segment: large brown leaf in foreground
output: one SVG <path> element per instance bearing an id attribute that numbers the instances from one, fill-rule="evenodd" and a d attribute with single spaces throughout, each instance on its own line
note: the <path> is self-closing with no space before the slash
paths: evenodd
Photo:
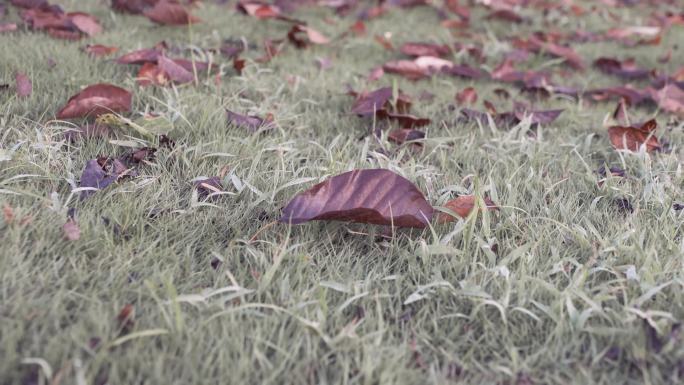
<path id="1" fill-rule="evenodd" d="M 469 216 L 475 206 L 476 198 L 474 195 L 463 195 L 447 202 L 444 207 L 451 210 L 464 219 Z M 438 223 L 447 223 L 455 221 L 457 219 L 451 215 L 444 213 L 440 213 L 437 218 Z M 499 210 L 498 206 L 489 198 L 485 196 L 484 201 L 487 210 Z"/>
<path id="2" fill-rule="evenodd" d="M 415 185 L 403 177 L 389 170 L 383 169 L 366 169 L 364 170 L 355 170 L 335 176 L 295 196 L 284 209 L 279 222 L 297 224 L 313 220 L 332 220 L 402 227 L 412 227 L 423 228 L 427 226 L 432 217 L 433 209 Z"/>
<path id="3" fill-rule="evenodd" d="M 101 83 L 89 86 L 77 94 L 71 97 L 67 103 L 57 114 L 57 119 L 65 119 L 78 118 L 88 116 L 96 117 L 105 113 L 130 111 L 132 96 L 127 90 L 110 84 Z"/>
<path id="4" fill-rule="evenodd" d="M 657 127 L 657 122 L 653 119 L 644 123 L 638 127 L 630 126 L 611 126 L 608 130 L 610 140 L 615 149 L 620 150 L 628 150 L 636 153 L 642 145 L 646 145 L 646 151 L 650 152 L 661 149 L 658 138 L 653 134 Z"/>

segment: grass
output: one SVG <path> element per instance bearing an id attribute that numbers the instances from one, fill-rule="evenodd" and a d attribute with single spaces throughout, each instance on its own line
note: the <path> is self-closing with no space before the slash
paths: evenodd
<path id="1" fill-rule="evenodd" d="M 165 40 L 185 55 L 203 58 L 202 48 L 217 48 L 225 38 L 244 38 L 252 44 L 285 35 L 289 25 L 275 21 L 256 21 L 209 2 L 194 12 L 205 22 L 189 27 L 155 27 L 142 17 L 114 14 L 102 2 L 60 1 L 66 9 L 92 12 L 106 26 L 103 35 L 77 43 L 54 40 L 39 32 L 22 31 L 1 37 L 0 83 L 12 83 L 15 70 L 27 72 L 35 88 L 32 97 L 18 100 L 11 89 L 0 93 L 0 206 L 12 208 L 14 220 L 0 219 L 0 383 L 155 384 L 219 383 L 300 384 L 413 384 L 417 383 L 508 384 L 674 384 L 684 378 L 684 348 L 680 325 L 684 317 L 683 212 L 672 208 L 684 199 L 682 162 L 683 124 L 665 113 L 646 108 L 632 110 L 637 121 L 656 116 L 672 151 L 653 155 L 618 153 L 611 147 L 602 123 L 615 104 L 586 105 L 562 96 L 538 102 L 539 108 L 565 108 L 560 118 L 531 137 L 526 122 L 512 129 L 456 122 L 453 94 L 469 85 L 506 111 L 512 104 L 493 95 L 501 84 L 444 77 L 412 82 L 388 74 L 373 85 L 364 79 L 372 68 L 398 55 L 382 49 L 371 36 L 391 32 L 393 42 L 426 41 L 450 43 L 455 40 L 429 9 L 396 10 L 368 23 L 368 36 L 334 41 L 331 45 L 298 51 L 291 47 L 267 65 L 250 62 L 241 77 L 218 55 L 209 54 L 225 74 L 219 81 L 199 75 L 199 84 L 166 89 L 136 87 L 134 68 L 88 57 L 78 49 L 87 42 L 116 45 L 126 52 Z M 350 169 L 387 167 L 413 180 L 436 206 L 461 193 L 488 194 L 503 210 L 422 231 L 401 231 L 392 239 L 378 240 L 379 229 L 356 224 L 314 222 L 300 226 L 269 225 L 290 197 L 319 180 Z M 62 139 L 68 123 L 51 121 L 60 107 L 83 86 L 106 81 L 134 91 L 134 119 L 151 110 L 162 116 L 152 124 L 178 141 L 174 150 L 160 149 L 156 161 L 141 168 L 140 175 L 79 201 L 73 191 L 86 162 L 100 154 L 118 156 L 140 141 L 131 131 L 71 144 Z M 432 102 L 414 100 L 414 114 L 432 118 L 422 153 L 364 136 L 370 123 L 349 114 L 352 102 L 344 86 L 368 90 L 393 83 L 412 96 L 426 90 L 436 95 Z M 613 43 L 576 44 L 575 48 L 589 61 L 600 56 L 634 57 L 640 65 L 671 72 L 684 62 L 680 48 L 665 65 L 655 58 L 684 39 L 683 27 L 673 27 L 659 46 L 624 47 Z M 490 70 L 510 47 L 503 38 L 543 28 L 539 15 L 527 10 L 531 25 L 489 21 L 478 24 Z M 257 135 L 226 125 L 224 108 L 261 115 L 273 113 L 275 130 Z M 351 24 L 350 18 L 327 24 L 328 10 L 313 8 L 296 14 L 330 37 L 340 34 Z M 206 202 L 193 193 L 192 179 L 220 174 L 230 193 Z M 605 10 L 579 18 L 558 17 L 555 26 L 566 31 L 607 29 Z M 592 69 L 563 81 L 583 88 L 621 83 Z M 61 227 L 73 206 L 82 232 L 78 242 L 64 239 Z M 595 170 L 605 164 L 626 169 L 629 179 L 611 178 L 599 187 Z M 135 306 L 135 324 L 124 333 L 116 316 L 126 303 Z M 612 9 L 627 25 L 641 25 L 646 17 L 636 9 Z M 559 61 L 536 55 L 529 68 L 562 68 Z M 322 71 L 314 64 L 317 57 L 331 57 L 334 67 Z M 616 201 L 627 198 L 635 211 L 624 211 Z M 508 86 L 514 100 L 524 97 Z"/>

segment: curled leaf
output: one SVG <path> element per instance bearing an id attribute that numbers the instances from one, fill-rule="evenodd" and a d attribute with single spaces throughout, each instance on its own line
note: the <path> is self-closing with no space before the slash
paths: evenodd
<path id="1" fill-rule="evenodd" d="M 143 15 L 152 21 L 158 24 L 171 25 L 186 25 L 200 22 L 201 20 L 190 14 L 186 8 L 182 5 L 168 0 L 161 0 L 155 4 L 152 8 L 143 11 Z"/>
<path id="2" fill-rule="evenodd" d="M 461 217 L 464 218 L 468 217 L 474 208 L 476 200 L 476 196 L 472 195 L 463 195 L 447 202 L 444 207 L 452 211 Z M 454 216 L 444 213 L 439 213 L 437 219 L 438 223 L 448 223 L 457 220 Z M 484 200 L 485 206 L 487 210 L 499 210 L 498 206 L 489 198 L 485 196 Z"/>
<path id="3" fill-rule="evenodd" d="M 280 222 L 298 224 L 314 220 L 331 220 L 403 227 L 425 228 L 432 217 L 433 210 L 423 195 L 413 183 L 392 171 L 384 169 L 367 169 L 365 170 L 355 170 L 335 176 L 295 196 L 284 209 Z"/>
<path id="4" fill-rule="evenodd" d="M 132 95 L 127 90 L 110 84 L 101 83 L 89 86 L 70 98 L 66 105 L 57 114 L 57 119 L 67 119 L 84 117 L 89 116 L 98 116 L 102 114 L 114 112 L 128 112 L 131 108 Z"/>
<path id="5" fill-rule="evenodd" d="M 633 126 L 613 126 L 608 129 L 609 138 L 614 148 L 618 150 L 627 150 L 633 152 L 638 152 L 641 146 L 644 145 L 647 152 L 653 152 L 661 148 L 657 137 L 653 134 L 657 128 L 657 122 L 653 119 L 637 127 Z"/>

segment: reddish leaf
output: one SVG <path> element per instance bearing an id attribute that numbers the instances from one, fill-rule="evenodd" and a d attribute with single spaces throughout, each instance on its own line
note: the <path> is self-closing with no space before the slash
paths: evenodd
<path id="1" fill-rule="evenodd" d="M 112 0 L 111 7 L 115 10 L 122 12 L 126 12 L 136 14 L 140 14 L 146 8 L 152 6 L 160 0 Z"/>
<path id="2" fill-rule="evenodd" d="M 628 85 L 629 86 L 620 86 L 590 90 L 586 92 L 587 96 L 596 101 L 602 101 L 610 99 L 623 99 L 630 105 L 637 105 L 639 104 L 648 98 L 647 93 L 634 88 Z"/>
<path id="3" fill-rule="evenodd" d="M 101 83 L 89 86 L 70 98 L 66 105 L 57 114 L 57 119 L 67 119 L 84 117 L 89 116 L 98 116 L 102 114 L 114 112 L 126 112 L 130 111 L 132 98 L 131 94 L 126 90 L 119 87 L 108 84 Z"/>
<path id="4" fill-rule="evenodd" d="M 412 141 L 419 140 L 423 139 L 425 137 L 425 133 L 421 131 L 410 129 L 404 128 L 400 129 L 393 130 L 388 133 L 388 140 L 398 144 L 402 144 L 408 141 Z"/>
<path id="5" fill-rule="evenodd" d="M 32 83 L 30 79 L 24 74 L 18 71 L 15 75 L 15 80 L 16 84 L 17 94 L 20 97 L 29 97 L 32 93 Z"/>
<path id="6" fill-rule="evenodd" d="M 178 64 L 174 61 L 165 57 L 166 56 L 160 56 L 158 59 L 158 66 L 161 71 L 163 71 L 170 80 L 177 83 L 188 83 L 194 81 L 194 75 L 182 66 Z"/>
<path id="7" fill-rule="evenodd" d="M 472 87 L 468 87 L 457 93 L 455 98 L 458 105 L 463 106 L 461 105 L 475 104 L 478 98 L 476 90 Z"/>
<path id="8" fill-rule="evenodd" d="M 392 87 L 385 87 L 364 95 L 359 95 L 352 108 L 352 113 L 365 117 L 372 116 L 378 111 L 385 110 L 386 107 L 393 95 Z"/>
<path id="9" fill-rule="evenodd" d="M 191 15 L 185 7 L 180 4 L 172 2 L 168 0 L 161 0 L 155 4 L 152 8 L 143 11 L 143 14 L 152 21 L 159 24 L 170 25 L 185 25 L 200 22 L 201 20 Z"/>
<path id="10" fill-rule="evenodd" d="M 117 314 L 117 319 L 121 333 L 126 334 L 130 332 L 133 328 L 135 323 L 135 307 L 131 304 L 126 304 L 120 311 L 118 315 Z"/>
<path id="11" fill-rule="evenodd" d="M 9 32 L 16 31 L 17 29 L 18 28 L 16 23 L 0 23 L 0 33 L 4 33 Z"/>
<path id="12" fill-rule="evenodd" d="M 99 44 L 93 44 L 95 45 L 88 44 L 82 49 L 87 53 L 92 56 L 97 57 L 107 56 L 112 54 L 118 51 L 119 49 L 118 47 L 101 45 Z"/>
<path id="13" fill-rule="evenodd" d="M 352 170 L 333 177 L 295 196 L 284 209 L 280 222 L 298 224 L 314 220 L 332 220 L 402 227 L 412 227 L 423 228 L 427 226 L 432 216 L 433 210 L 420 191 L 408 180 L 390 170 L 380 169 Z"/>
<path id="14" fill-rule="evenodd" d="M 233 111 L 226 110 L 228 123 L 240 127 L 245 128 L 251 132 L 255 132 L 267 123 L 271 119 L 263 119 L 259 117 L 255 116 L 244 115 L 232 112 Z"/>
<path id="15" fill-rule="evenodd" d="M 468 217 L 474 208 L 475 207 L 476 197 L 472 195 L 463 195 L 447 202 L 444 207 L 451 210 L 461 217 L 464 218 Z M 442 224 L 452 222 L 457 219 L 451 215 L 444 213 L 440 213 L 437 217 L 437 221 Z M 498 206 L 489 198 L 485 196 L 484 200 L 485 206 L 487 210 L 499 210 Z"/>
<path id="16" fill-rule="evenodd" d="M 75 241 L 80 239 L 81 230 L 74 218 L 70 218 L 62 227 L 65 238 L 70 241 Z"/>
<path id="17" fill-rule="evenodd" d="M 255 1 L 240 1 L 236 6 L 238 10 L 244 14 L 255 17 L 259 19 L 277 18 L 281 16 L 281 10 L 276 6 L 261 2 Z"/>
<path id="18" fill-rule="evenodd" d="M 652 152 L 661 148 L 657 137 L 653 134 L 657 127 L 657 122 L 653 119 L 643 123 L 640 127 L 628 126 L 611 126 L 608 130 L 610 140 L 614 148 L 618 150 L 626 150 L 634 152 L 637 152 L 642 145 L 645 145 L 646 152 Z"/>
<path id="19" fill-rule="evenodd" d="M 639 68 L 636 66 L 633 60 L 620 61 L 615 59 L 603 57 L 594 61 L 594 66 L 605 73 L 617 76 L 626 79 L 644 79 L 650 77 L 653 71 L 645 69 Z"/>
<path id="20" fill-rule="evenodd" d="M 156 63 L 158 59 L 163 53 L 167 47 L 166 43 L 163 41 L 156 44 L 155 47 L 138 50 L 128 53 L 122 56 L 117 59 L 117 63 L 122 64 L 135 64 Z"/>
<path id="21" fill-rule="evenodd" d="M 451 49 L 447 45 L 442 45 L 426 43 L 405 43 L 400 47 L 400 51 L 404 54 L 408 56 L 418 57 L 422 56 L 443 57 L 448 55 L 451 53 Z"/>
<path id="22" fill-rule="evenodd" d="M 319 32 L 309 27 L 301 25 L 294 25 L 290 30 L 287 35 L 288 39 L 298 48 L 306 48 L 309 44 L 313 44 L 322 45 L 327 44 L 331 41 Z M 303 32 L 306 36 L 306 40 L 299 36 Z"/>
<path id="23" fill-rule="evenodd" d="M 238 74 L 241 75 L 244 68 L 246 64 L 246 60 L 245 59 L 235 58 L 233 61 L 233 67 Z"/>
<path id="24" fill-rule="evenodd" d="M 431 123 L 431 120 L 427 118 L 419 118 L 415 116 L 407 114 L 401 114 L 387 113 L 387 118 L 391 120 L 397 121 L 399 123 L 400 127 L 409 129 L 411 128 L 422 127 L 427 125 Z"/>
<path id="25" fill-rule="evenodd" d="M 79 12 L 69 13 L 68 12 L 67 16 L 76 28 L 89 36 L 93 36 L 102 32 L 102 28 L 96 18 L 88 14 Z"/>
<path id="26" fill-rule="evenodd" d="M 646 90 L 650 96 L 658 105 L 662 110 L 682 116 L 684 116 L 684 90 L 675 84 L 666 84 L 662 89 L 655 89 L 650 87 Z"/>
<path id="27" fill-rule="evenodd" d="M 165 71 L 161 70 L 158 65 L 150 62 L 143 65 L 140 69 L 137 75 L 136 80 L 141 86 L 147 86 L 152 84 L 156 85 L 163 86 L 167 85 L 170 80 L 167 75 Z"/>

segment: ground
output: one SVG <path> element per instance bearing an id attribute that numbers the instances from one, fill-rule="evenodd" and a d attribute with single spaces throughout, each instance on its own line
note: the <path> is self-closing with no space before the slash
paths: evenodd
<path id="1" fill-rule="evenodd" d="M 683 232 L 682 157 L 683 125 L 675 116 L 648 106 L 629 110 L 634 120 L 658 119 L 658 135 L 669 143 L 667 150 L 653 154 L 618 152 L 611 146 L 604 123 L 616 102 L 584 103 L 562 94 L 534 102 L 539 109 L 561 108 L 565 110 L 555 122 L 534 128 L 526 121 L 512 128 L 460 121 L 453 95 L 471 85 L 482 100 L 491 100 L 499 111 L 511 110 L 512 100 L 530 101 L 516 86 L 440 75 L 414 82 L 388 73 L 374 83 L 366 79 L 372 69 L 402 55 L 383 49 L 372 36 L 388 35 L 397 46 L 406 41 L 458 42 L 430 8 L 393 9 L 366 23 L 367 35 L 334 39 L 330 44 L 298 50 L 291 46 L 268 63 L 257 63 L 263 38 L 283 38 L 291 25 L 279 20 L 258 20 L 207 0 L 192 12 L 204 22 L 189 26 L 156 26 L 142 16 L 113 13 L 104 1 L 58 1 L 66 9 L 93 13 L 104 25 L 104 33 L 77 42 L 54 39 L 39 31 L 21 30 L 0 36 L 0 82 L 13 84 L 15 71 L 25 72 L 33 83 L 33 95 L 20 99 L 12 89 L 0 90 L 0 203 L 5 212 L 0 224 L 0 383 L 157 384 L 220 383 L 298 384 L 414 384 L 418 383 L 507 384 L 677 384 L 684 375 L 684 346 L 679 325 L 684 317 Z M 354 168 L 389 168 L 412 180 L 436 206 L 462 193 L 490 197 L 501 209 L 423 230 L 400 230 L 392 237 L 382 237 L 384 229 L 361 224 L 312 222 L 297 226 L 273 223 L 290 197 L 316 182 Z M 154 160 L 139 168 L 137 177 L 123 180 L 83 201 L 74 190 L 87 161 L 100 155 L 117 156 L 145 142 L 132 130 L 70 143 L 63 137 L 70 123 L 54 121 L 57 111 L 85 85 L 108 82 L 134 92 L 132 118 L 153 111 L 162 117 L 154 122 L 177 143 L 172 149 L 160 148 Z M 198 76 L 198 83 L 168 87 L 141 87 L 135 82 L 136 68 L 90 57 L 80 50 L 87 42 L 119 46 L 123 52 L 151 46 L 163 39 L 183 56 L 218 62 L 222 76 Z M 421 151 L 367 135 L 373 122 L 350 113 L 353 100 L 346 87 L 367 91 L 390 85 L 414 96 L 413 114 L 431 119 Z M 674 26 L 657 45 L 628 46 L 610 42 L 577 44 L 573 46 L 589 63 L 598 56 L 634 57 L 639 65 L 669 74 L 683 64 L 684 26 Z M 530 22 L 519 24 L 482 18 L 474 28 L 483 36 L 484 68 L 491 71 L 511 47 L 505 38 L 545 28 L 538 10 L 521 9 Z M 604 31 L 613 12 L 623 25 L 642 25 L 647 15 L 635 8 L 599 6 L 582 17 L 558 16 L 554 26 L 565 31 Z M 339 37 L 353 22 L 353 17 L 337 18 L 329 8 L 300 9 L 295 16 L 329 37 Z M 229 59 L 202 49 L 217 48 L 229 37 L 253 43 L 243 75 L 236 74 Z M 226 122 L 225 110 L 273 117 L 273 129 L 255 134 Z M 590 68 L 562 79 L 581 90 L 625 82 Z M 194 191 L 193 179 L 220 175 L 227 194 L 206 200 Z M 566 69 L 562 61 L 539 53 L 528 64 L 530 68 Z M 62 226 L 74 207 L 81 239 L 66 240 Z M 600 183 L 596 170 L 603 166 L 624 168 L 628 178 L 614 177 Z M 116 319 L 126 305 L 133 305 L 132 323 Z M 333 67 L 320 70 L 316 58 L 330 58 Z M 506 101 L 493 92 L 497 88 L 507 88 L 512 97 Z M 674 49 L 667 64 L 657 60 L 669 47 Z M 435 95 L 431 100 L 417 98 L 424 90 Z M 481 7 L 472 12 L 478 17 L 487 11 Z M 15 8 L 8 18 L 18 20 Z"/>

